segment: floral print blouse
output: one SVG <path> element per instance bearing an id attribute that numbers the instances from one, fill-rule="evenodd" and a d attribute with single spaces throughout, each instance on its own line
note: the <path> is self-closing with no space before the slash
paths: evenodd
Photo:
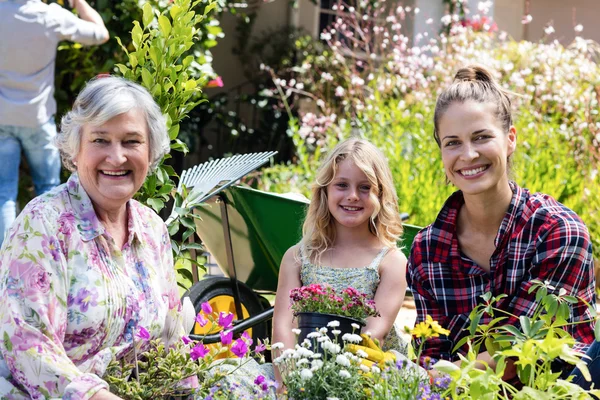
<path id="1" fill-rule="evenodd" d="M 134 200 L 128 202 L 128 239 L 122 250 L 118 248 L 97 217 L 90 199 L 79 182 L 77 175 L 73 174 L 67 183 L 33 200 L 22 212 L 9 232 L 0 255 L 0 398 L 9 400 L 33 398 L 88 399 L 108 384 L 100 378 L 113 357 L 121 357 L 131 349 L 133 337 L 141 325 L 149 331 L 152 339 L 160 337 L 168 344 L 181 339 L 183 333 L 180 299 L 175 277 L 169 236 L 165 224 L 153 211 Z"/>

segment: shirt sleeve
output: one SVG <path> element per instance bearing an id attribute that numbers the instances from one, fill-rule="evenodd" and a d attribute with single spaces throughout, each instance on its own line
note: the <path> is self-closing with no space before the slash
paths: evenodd
<path id="1" fill-rule="evenodd" d="M 52 2 L 48 7 L 51 11 L 48 15 L 49 20 L 47 21 L 54 31 L 60 40 L 67 40 L 85 45 L 94 45 L 103 43 L 105 36 L 105 30 L 96 24 L 81 19 L 71 12 Z"/>
<path id="2" fill-rule="evenodd" d="M 464 324 L 450 324 L 450 318 L 444 310 L 440 306 L 427 282 L 426 276 L 422 266 L 424 239 L 421 232 L 415 238 L 408 262 L 407 275 L 407 279 L 408 285 L 411 289 L 415 303 L 417 314 L 416 324 L 425 321 L 427 315 L 431 316 L 433 320 L 438 322 L 444 329 L 451 325 L 460 327 L 452 330 L 450 336 L 457 338 Z M 453 353 L 454 342 L 445 335 L 441 335 L 438 337 L 432 337 L 422 343 L 417 339 L 417 346 L 422 345 L 422 356 L 447 360 L 453 360 L 457 358 Z M 454 318 L 464 318 L 464 316 L 455 316 Z"/>
<path id="3" fill-rule="evenodd" d="M 96 375 L 81 372 L 66 354 L 63 344 L 67 322 L 67 298 L 70 279 L 68 274 L 64 236 L 53 229 L 52 218 L 46 218 L 37 210 L 26 208 L 13 226 L 0 255 L 2 270 L 0 274 L 0 350 L 14 380 L 34 399 L 61 397 L 65 399 L 88 399 L 101 389 L 108 389 L 108 384 Z"/>
<path id="4" fill-rule="evenodd" d="M 164 276 L 165 285 L 163 295 L 168 301 L 168 308 L 162 338 L 166 345 L 171 345 L 182 339 L 183 335 L 188 333 L 184 332 L 183 323 L 183 311 L 176 277 L 170 240 L 166 225 L 160 220 L 161 228 L 161 237 L 160 242 L 162 263 L 161 264 L 162 268 L 161 272 Z"/>
<path id="5" fill-rule="evenodd" d="M 582 221 L 554 217 L 550 217 L 540 231 L 545 233 L 537 238 L 537 243 L 534 256 L 526 276 L 515 295 L 505 300 L 509 303 L 505 309 L 516 316 L 524 315 L 531 316 L 537 305 L 535 298 L 536 292 L 528 293 L 534 279 L 540 280 L 555 289 L 550 288 L 549 293 L 554 290 L 556 294 L 563 288 L 567 294 L 582 299 L 589 304 L 595 305 L 595 280 L 592 248 L 589 233 Z M 589 344 L 594 340 L 593 324 L 584 321 L 592 321 L 593 317 L 587 305 L 582 300 L 570 306 L 570 322 L 578 324 L 568 326 L 567 330 L 579 343 Z M 518 319 L 512 317 L 507 323 L 518 325 Z"/>

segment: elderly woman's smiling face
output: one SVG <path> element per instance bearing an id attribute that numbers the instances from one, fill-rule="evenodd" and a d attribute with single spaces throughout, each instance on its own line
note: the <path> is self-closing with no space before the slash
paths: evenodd
<path id="1" fill-rule="evenodd" d="M 74 160 L 81 183 L 95 206 L 107 211 L 117 210 L 125 205 L 141 187 L 147 175 L 150 161 L 149 134 L 145 116 L 139 109 L 133 109 L 128 112 L 116 116 L 100 126 L 94 126 L 87 124 L 82 127 L 80 150 Z"/>

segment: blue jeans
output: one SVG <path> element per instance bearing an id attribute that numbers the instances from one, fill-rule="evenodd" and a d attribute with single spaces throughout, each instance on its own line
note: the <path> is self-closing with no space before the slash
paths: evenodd
<path id="1" fill-rule="evenodd" d="M 594 388 L 596 389 L 600 388 L 600 342 L 594 341 L 586 353 L 587 358 L 583 359 L 586 363 L 592 379 L 591 382 L 586 381 L 578 368 L 575 368 L 571 374 L 574 377 L 572 382 L 582 387 L 587 390 L 589 390 L 592 383 L 594 384 Z"/>
<path id="2" fill-rule="evenodd" d="M 6 232 L 16 218 L 16 203 L 18 191 L 19 168 L 21 157 L 21 149 L 24 152 L 31 172 L 36 194 L 38 195 L 48 191 L 60 183 L 60 172 L 61 164 L 59 152 L 52 142 L 57 133 L 54 117 L 39 128 L 33 128 L 5 125 L 0 125 L 0 246 Z"/>

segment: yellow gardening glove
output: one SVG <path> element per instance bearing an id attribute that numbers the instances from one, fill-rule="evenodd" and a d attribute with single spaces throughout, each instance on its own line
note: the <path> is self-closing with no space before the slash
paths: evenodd
<path id="1" fill-rule="evenodd" d="M 344 348 L 355 355 L 359 351 L 361 351 L 368 356 L 362 360 L 362 364 L 370 368 L 377 363 L 379 367 L 384 367 L 388 361 L 396 361 L 396 356 L 391 352 L 385 352 L 381 349 L 377 340 L 372 338 L 365 334 L 361 334 L 362 339 L 363 339 L 360 345 L 349 344 Z"/>

